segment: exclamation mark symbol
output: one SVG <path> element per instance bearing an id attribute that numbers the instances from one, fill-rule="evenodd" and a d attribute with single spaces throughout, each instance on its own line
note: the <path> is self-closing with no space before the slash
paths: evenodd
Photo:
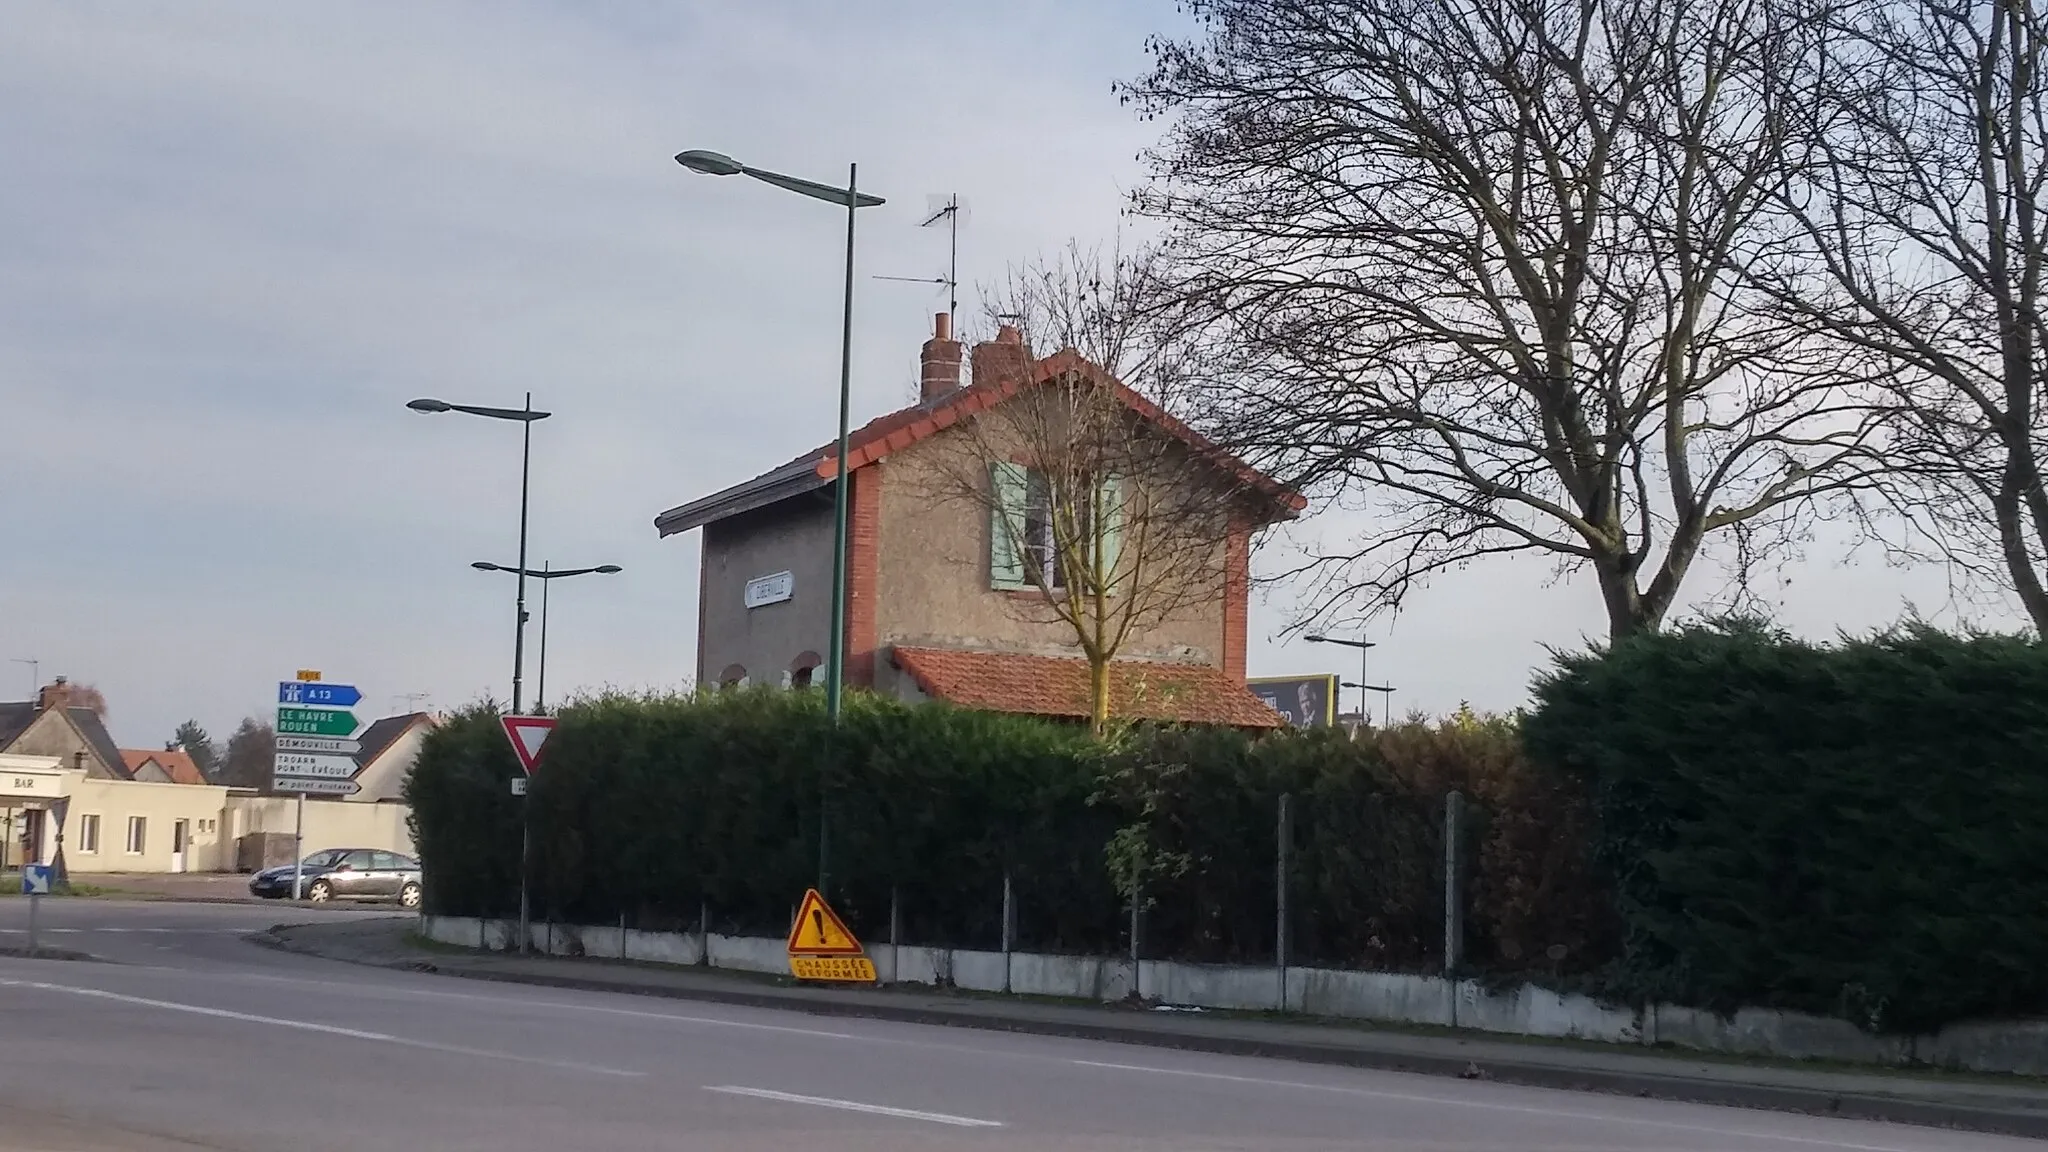
<path id="1" fill-rule="evenodd" d="M 822 945 L 826 942 L 825 929 L 822 916 L 822 910 L 813 908 L 813 918 L 819 944 Z"/>

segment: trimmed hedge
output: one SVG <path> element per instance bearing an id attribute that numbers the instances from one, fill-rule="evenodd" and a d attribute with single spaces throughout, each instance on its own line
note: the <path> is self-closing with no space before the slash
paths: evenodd
<path id="1" fill-rule="evenodd" d="M 1121 919 L 1099 846 L 1109 837 L 1111 815 L 1089 805 L 1096 782 L 1089 747 L 1078 732 L 1019 718 L 940 707 L 912 708 L 863 695 L 847 698 L 839 741 L 833 741 L 820 693 L 757 691 L 651 698 L 603 697 L 564 708 L 532 787 L 535 917 L 670 930 L 693 928 L 705 909 L 716 932 L 781 934 L 803 889 L 817 881 L 820 798 L 826 799 L 834 907 L 868 938 L 887 938 L 891 890 L 899 894 L 904 941 L 990 947 L 1000 942 L 1002 874 L 1008 866 L 1020 896 L 1019 925 L 1046 947 L 1089 949 L 1116 938 Z M 506 781 L 518 773 L 491 706 L 460 713 L 428 737 L 407 787 L 420 854 L 433 879 L 427 893 L 430 910 L 450 914 L 506 916 L 516 912 L 519 806 Z"/>
<path id="2" fill-rule="evenodd" d="M 1132 883 L 1141 890 L 1143 954 L 1205 961 L 1270 962 L 1274 950 L 1277 800 L 1293 795 L 1290 918 L 1294 962 L 1431 971 L 1441 965 L 1443 793 L 1459 787 L 1471 796 L 1468 953 L 1478 968 L 1583 967 L 1601 898 L 1571 842 L 1544 838 L 1540 829 L 1577 819 L 1568 800 L 1531 777 L 1509 722 L 1463 715 L 1442 726 L 1409 725 L 1361 742 L 1329 730 L 1251 738 L 1226 730 L 1137 728 L 1097 744 L 1076 728 L 934 705 L 911 707 L 859 694 L 849 698 L 836 751 L 818 693 L 759 691 L 664 698 L 601 697 L 564 710 L 533 788 L 535 917 L 679 931 L 708 913 L 714 931 L 780 934 L 797 895 L 816 879 L 820 789 L 826 793 L 834 906 L 868 939 L 887 939 L 891 895 L 898 897 L 904 942 L 990 948 L 1000 944 L 1002 876 L 1011 875 L 1019 948 L 1093 954 L 1127 952 Z M 517 771 L 489 706 L 459 714 L 429 737 L 408 787 L 433 912 L 498 916 L 516 913 L 520 810 L 506 783 Z M 1560 942 L 1568 947 L 1562 964 L 1547 955 Z"/>
<path id="3" fill-rule="evenodd" d="M 2048 762 L 2048 650 L 2031 640 L 2003 637 L 1956 638 L 1923 628 L 1827 646 L 1803 643 L 1748 623 L 1726 623 L 1628 639 L 1604 653 L 1565 658 L 1535 689 L 1539 706 L 1525 727 L 1532 755 L 1583 783 L 1598 813 L 1597 860 L 1613 878 L 1624 942 L 1611 984 L 1617 993 L 1728 1010 L 1753 1004 L 1840 1016 L 1872 1030 L 1920 1032 L 1960 1019 L 2036 1015 L 2048 1010 Z"/>

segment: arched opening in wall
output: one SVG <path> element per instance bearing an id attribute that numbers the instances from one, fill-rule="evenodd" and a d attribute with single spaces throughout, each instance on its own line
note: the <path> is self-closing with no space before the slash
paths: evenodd
<path id="1" fill-rule="evenodd" d="M 729 690 L 746 687 L 748 681 L 747 672 L 743 666 L 736 664 L 727 666 L 720 674 L 718 682 L 720 690 Z"/>
<path id="2" fill-rule="evenodd" d="M 813 686 L 816 676 L 816 670 L 823 664 L 820 656 L 815 651 L 807 651 L 794 658 L 787 671 L 787 685 L 793 689 L 804 689 Z"/>

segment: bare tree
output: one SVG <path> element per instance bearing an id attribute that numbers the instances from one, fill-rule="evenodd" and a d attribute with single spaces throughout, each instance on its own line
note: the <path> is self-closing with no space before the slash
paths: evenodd
<path id="1" fill-rule="evenodd" d="M 939 443 L 949 498 L 970 500 L 990 515 L 993 555 L 989 559 L 997 586 L 1013 590 L 1012 608 L 1024 617 L 1062 624 L 1090 668 L 1088 707 L 1096 732 L 1120 709 L 1141 705 L 1136 698 L 1120 698 L 1113 683 L 1112 664 L 1134 638 L 1171 619 L 1212 610 L 1233 592 L 1231 550 L 1246 548 L 1255 525 L 1294 513 L 1294 495 L 1259 477 L 1185 427 L 1155 403 L 1180 376 L 1172 351 L 1149 340 L 1141 299 L 1151 275 L 1147 258 L 1071 246 L 1057 258 L 1014 269 L 992 296 L 989 310 L 1006 322 L 995 343 L 1015 345 L 1017 369 L 994 398 Z M 1143 685 L 1124 685 L 1121 695 L 1140 696 Z"/>
<path id="2" fill-rule="evenodd" d="M 1772 211 L 1772 198 L 1805 149 L 1805 96 L 1786 80 L 1821 32 L 1793 0 L 1193 0 L 1203 39 L 1153 42 L 1154 71 L 1123 88 L 1127 98 L 1170 124 L 1134 209 L 1165 222 L 1172 323 L 1196 345 L 1198 421 L 1224 444 L 1304 491 L 1329 493 L 1373 515 L 1366 537 L 1312 555 L 1313 611 L 1391 609 L 1431 575 L 1489 556 L 1530 553 L 1596 576 L 1612 637 L 1658 626 L 1711 537 L 1734 534 L 1737 563 L 1787 554 L 1823 500 L 1863 490 L 1882 467 L 1877 416 L 1844 364 L 1771 310 L 1740 270 L 1786 253 L 1797 232 Z"/>
<path id="3" fill-rule="evenodd" d="M 1827 53 L 1812 63 L 1807 83 L 1822 98 L 1814 120 L 1818 152 L 1784 193 L 1787 207 L 1806 233 L 1814 263 L 1826 269 L 1829 291 L 1767 268 L 1759 279 L 1778 294 L 1788 315 L 1839 342 L 1846 357 L 1866 356 L 1887 369 L 1899 421 L 1895 453 L 1901 466 L 1891 505 L 1965 571 L 1993 575 L 2016 592 L 2037 630 L 2048 635 L 2048 496 L 2042 485 L 2043 290 L 2048 288 L 2048 79 L 2042 75 L 2048 28 L 2041 11 L 2015 0 L 1857 0 L 1831 15 Z"/>

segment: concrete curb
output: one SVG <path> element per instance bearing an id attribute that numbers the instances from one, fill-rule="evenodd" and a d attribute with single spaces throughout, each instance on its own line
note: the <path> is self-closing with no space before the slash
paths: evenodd
<path id="1" fill-rule="evenodd" d="M 110 962 L 104 958 L 93 954 L 69 949 L 42 947 L 32 950 L 25 947 L 0 947 L 0 956 L 12 959 L 30 959 L 104 963 Z"/>
<path id="2" fill-rule="evenodd" d="M 1122 1043 L 1128 1045 L 1493 1081 L 1516 1085 L 1958 1129 L 2048 1139 L 2048 1107 L 2038 1112 L 1872 1094 L 1842 1093 L 1804 1087 L 1732 1082 L 1655 1072 L 1567 1068 L 1555 1064 L 1381 1051 L 1311 1042 L 1164 1032 L 1113 1021 L 1038 1020 L 976 1010 L 972 1003 L 943 1007 L 888 1002 L 884 993 L 872 1001 L 826 1000 L 746 988 L 665 987 L 579 976 L 497 971 L 434 963 L 434 959 L 384 960 L 326 950 L 281 936 L 289 924 L 247 936 L 251 942 L 280 951 L 373 967 L 577 991 L 636 995 L 844 1017 Z"/>

